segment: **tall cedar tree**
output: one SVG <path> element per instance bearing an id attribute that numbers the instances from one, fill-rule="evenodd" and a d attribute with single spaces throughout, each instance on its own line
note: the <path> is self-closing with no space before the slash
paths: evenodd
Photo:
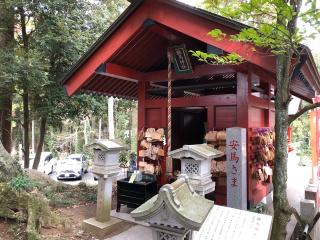
<path id="1" fill-rule="evenodd" d="M 1 140 L 4 147 L 10 154 L 11 150 L 11 125 L 12 103 L 12 86 L 11 82 L 4 78 L 7 77 L 3 75 L 0 77 L 0 81 L 4 81 L 10 84 L 5 85 L 7 86 L 0 89 L 0 116 L 1 136 Z M 6 49 L 7 53 L 5 57 L 3 56 L 4 54 L 2 51 L 0 52 L 3 57 L 2 60 L 6 59 L 10 62 L 13 59 L 8 56 L 13 56 L 14 46 L 14 11 L 12 7 L 7 5 L 5 0 L 0 0 L 0 49 Z M 8 64 L 8 61 L 0 62 L 0 64 Z"/>

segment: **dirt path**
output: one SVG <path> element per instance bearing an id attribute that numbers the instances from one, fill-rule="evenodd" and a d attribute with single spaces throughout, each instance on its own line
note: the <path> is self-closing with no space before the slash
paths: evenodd
<path id="1" fill-rule="evenodd" d="M 66 208 L 62 208 L 55 210 L 62 218 L 68 219 L 68 223 L 65 229 L 61 228 L 42 228 L 41 235 L 42 239 L 49 240 L 99 240 L 95 236 L 82 230 L 81 225 L 84 219 L 90 218 L 95 216 L 96 205 L 93 203 L 88 203 L 90 204 L 78 205 Z M 24 224 L 18 224 L 14 222 L 2 220 L 0 222 L 0 240 L 23 240 L 23 233 L 25 226 Z M 115 236 L 131 228 L 136 225 L 126 222 L 122 222 L 114 231 L 105 237 L 105 239 L 111 239 Z"/>
<path id="2" fill-rule="evenodd" d="M 1 221 L 0 224 L 0 240 L 10 240 L 13 238 L 9 236 L 8 231 L 8 224 L 3 221 Z"/>
<path id="3" fill-rule="evenodd" d="M 59 228 L 43 229 L 41 233 L 43 239 L 50 240 L 93 240 L 98 239 L 93 235 L 89 233 L 83 231 L 81 228 L 82 221 L 85 219 L 90 218 L 95 216 L 95 212 L 96 206 L 95 204 L 85 204 L 87 205 L 75 206 L 68 208 L 63 208 L 58 210 L 58 213 L 65 218 L 69 219 L 70 223 L 66 230 L 60 229 Z M 106 238 L 111 238 L 116 235 L 120 234 L 121 232 L 125 231 L 134 226 L 134 225 L 126 222 L 122 222 L 116 230 L 105 237 Z"/>

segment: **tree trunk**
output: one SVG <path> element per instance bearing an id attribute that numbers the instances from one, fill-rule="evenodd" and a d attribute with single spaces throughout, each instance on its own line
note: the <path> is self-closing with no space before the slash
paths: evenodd
<path id="1" fill-rule="evenodd" d="M 0 92 L 0 110 L 1 132 L 1 140 L 4 147 L 10 154 L 12 142 L 11 144 L 11 130 L 12 124 L 11 126 L 12 106 L 12 94 L 13 88 L 10 83 L 6 88 L 2 88 Z M 10 7 L 6 6 L 5 0 L 0 0 L 0 49 L 4 49 L 8 52 L 13 54 L 14 48 L 13 50 L 14 36 L 14 10 Z"/>
<path id="2" fill-rule="evenodd" d="M 12 113 L 12 93 L 8 93 L 10 94 L 6 94 L 5 98 L 0 100 L 1 110 L 0 109 L 1 119 L 1 140 L 4 147 L 8 153 L 11 153 L 12 143 L 11 137 L 12 133 L 11 129 L 12 127 L 11 121 Z"/>
<path id="3" fill-rule="evenodd" d="M 84 121 L 84 132 L 83 130 L 84 136 L 84 142 L 86 146 L 88 143 L 88 138 L 87 134 L 88 136 L 87 131 L 87 118 L 85 118 Z"/>
<path id="4" fill-rule="evenodd" d="M 11 157 L 0 142 L 0 182 L 7 182 L 9 181 L 20 174 L 22 174 L 22 170 L 20 164 Z"/>
<path id="5" fill-rule="evenodd" d="M 109 139 L 115 139 L 114 121 L 114 99 L 113 97 L 109 97 L 108 100 L 108 123 L 109 135 Z"/>
<path id="6" fill-rule="evenodd" d="M 134 145 L 133 144 L 134 140 L 132 139 L 133 125 L 133 110 L 131 107 L 129 110 L 129 120 L 128 124 L 129 134 L 129 140 L 131 144 L 131 150 L 134 149 Z"/>
<path id="7" fill-rule="evenodd" d="M 100 117 L 99 122 L 99 126 L 98 139 L 101 139 L 101 131 L 102 121 Z"/>
<path id="8" fill-rule="evenodd" d="M 24 154 L 24 168 L 28 169 L 29 167 L 29 99 L 28 86 L 27 79 L 23 79 L 24 81 L 22 97 L 23 99 L 23 116 L 24 122 L 23 120 L 24 136 L 23 150 Z M 27 56 L 29 49 L 29 45 L 27 32 L 26 19 L 25 11 L 23 6 L 19 6 L 18 9 L 20 17 L 23 46 L 24 50 L 26 54 L 26 61 L 28 61 L 28 56 Z"/>
<path id="9" fill-rule="evenodd" d="M 31 122 L 31 144 L 32 148 L 30 149 L 32 149 L 32 153 L 35 153 L 35 122 L 33 119 Z"/>
<path id="10" fill-rule="evenodd" d="M 25 89 L 23 95 L 23 116 L 24 122 L 23 120 L 24 137 L 23 135 L 24 140 L 23 144 L 24 162 L 24 168 L 27 169 L 29 168 L 29 96 Z"/>
<path id="11" fill-rule="evenodd" d="M 40 123 L 40 132 L 39 141 L 37 147 L 36 153 L 32 169 L 38 169 L 39 164 L 40 162 L 41 154 L 44 142 L 44 140 L 46 129 L 46 125 L 47 119 L 46 117 L 42 117 Z"/>
<path id="12" fill-rule="evenodd" d="M 95 127 L 96 123 L 95 125 L 96 118 L 95 117 L 91 115 L 91 135 L 90 133 L 91 139 L 95 139 L 96 138 L 96 134 L 95 130 L 96 126 Z"/>
<path id="13" fill-rule="evenodd" d="M 273 179 L 273 185 L 274 189 L 273 196 L 274 216 L 271 239 L 274 240 L 282 240 L 286 238 L 286 227 L 290 219 L 292 213 L 288 202 L 287 193 L 287 162 L 288 158 L 287 147 L 287 130 L 289 125 L 288 122 L 288 105 L 290 101 L 290 93 L 289 89 L 290 79 L 290 73 L 291 52 L 286 55 L 277 56 L 277 86 L 275 104 L 275 131 L 276 135 L 275 140 L 275 161 Z"/>

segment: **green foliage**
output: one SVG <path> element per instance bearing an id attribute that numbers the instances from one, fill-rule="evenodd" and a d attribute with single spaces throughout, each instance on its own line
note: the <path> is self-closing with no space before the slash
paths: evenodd
<path id="1" fill-rule="evenodd" d="M 220 29 L 215 29 L 211 30 L 208 34 L 209 35 L 215 39 L 215 40 L 219 41 L 223 39 L 226 35 L 227 34 L 223 33 Z"/>
<path id="2" fill-rule="evenodd" d="M 136 159 L 137 156 L 136 152 L 132 152 L 129 154 L 129 158 L 132 159 Z"/>
<path id="3" fill-rule="evenodd" d="M 310 158 L 311 156 L 310 141 L 309 143 L 310 137 L 310 122 L 309 117 L 307 113 L 305 113 L 297 119 L 296 120 L 292 122 L 291 126 L 292 130 L 292 143 L 297 143 L 297 151 L 300 156 L 303 157 L 305 156 Z M 307 104 L 303 103 L 303 106 Z"/>
<path id="4" fill-rule="evenodd" d="M 265 214 L 267 210 L 267 205 L 261 202 L 262 203 L 260 203 L 256 206 L 250 209 L 249 211 L 257 213 Z"/>
<path id="5" fill-rule="evenodd" d="M 119 155 L 119 163 L 121 167 L 126 167 L 128 165 L 129 159 L 128 157 L 130 156 L 128 156 L 129 152 L 127 151 L 121 151 Z"/>
<path id="6" fill-rule="evenodd" d="M 50 206 L 56 208 L 65 207 L 69 207 L 77 204 L 81 204 L 96 201 L 97 195 L 97 188 L 95 187 L 81 186 L 67 187 L 69 188 L 62 187 L 58 188 L 53 186 L 47 186 L 42 189 L 42 191 L 47 198 L 48 198 Z"/>
<path id="7" fill-rule="evenodd" d="M 116 139 L 121 139 L 121 141 L 129 146 L 130 146 L 132 142 L 136 142 L 135 139 L 136 135 L 136 131 L 132 130 L 134 129 L 132 115 L 133 110 L 136 108 L 136 102 L 134 101 L 128 100 L 116 99 L 114 103 L 115 121 L 115 135 Z M 132 145 L 130 149 L 136 149 L 136 145 Z"/>
<path id="8" fill-rule="evenodd" d="M 9 182 L 8 181 L 8 186 L 12 189 L 18 191 L 25 190 L 23 191 L 28 191 L 28 192 L 39 186 L 39 184 L 35 181 L 30 178 L 26 175 L 22 174 L 14 178 Z"/>
<path id="9" fill-rule="evenodd" d="M 89 47 L 109 26 L 129 4 L 126 0 L 113 1 L 63 0 L 50 0 L 30 1 L 10 0 L 5 3 L 17 10 L 21 6 L 27 19 L 27 48 L 20 30 L 16 31 L 14 49 L 0 49 L 0 88 L 5 92 L 14 94 L 14 127 L 13 132 L 18 144 L 22 141 L 22 113 L 21 94 L 26 91 L 30 97 L 30 104 L 31 118 L 37 122 L 43 117 L 47 118 L 50 130 L 60 128 L 63 121 L 70 120 L 75 121 L 75 125 L 85 118 L 94 115 L 101 117 L 106 109 L 106 97 L 77 94 L 72 97 L 67 96 L 59 81 L 63 75 L 84 53 Z M 21 16 L 15 14 L 16 29 L 21 29 Z M 46 138 L 50 146 L 55 145 L 51 136 Z"/>
<path id="10" fill-rule="evenodd" d="M 204 62 L 207 64 L 215 65 L 234 64 L 239 64 L 243 62 L 244 61 L 242 57 L 239 55 L 235 53 L 231 53 L 226 55 L 220 56 L 216 54 L 208 53 L 203 52 L 198 50 L 196 51 L 190 50 L 189 52 L 191 53 L 193 57 L 196 57 L 199 61 Z"/>
<path id="11" fill-rule="evenodd" d="M 320 11 L 314 3 L 316 1 L 308 1 L 304 3 L 303 11 L 300 10 L 300 5 L 299 0 L 295 5 L 291 5 L 290 2 L 278 0 L 256 0 L 240 1 L 204 0 L 203 7 L 209 10 L 227 17 L 244 23 L 248 25 L 248 27 L 243 29 L 237 34 L 231 36 L 232 40 L 237 41 L 251 43 L 258 47 L 267 48 L 272 54 L 285 54 L 290 48 L 298 55 L 301 41 L 305 39 L 314 37 L 320 30 Z M 305 27 L 293 30 L 290 30 L 293 22 L 291 21 L 297 17 L 306 24 Z M 221 39 L 224 35 L 222 32 L 215 29 L 209 33 L 217 40 L 217 37 Z"/>

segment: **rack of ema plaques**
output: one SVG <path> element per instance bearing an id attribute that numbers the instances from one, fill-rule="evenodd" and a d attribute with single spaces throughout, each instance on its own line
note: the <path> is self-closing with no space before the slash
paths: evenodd
<path id="1" fill-rule="evenodd" d="M 199 231 L 206 218 L 214 204 L 213 202 L 200 196 L 194 191 L 190 185 L 188 177 L 185 175 L 180 175 L 177 181 L 171 184 L 167 184 L 161 187 L 158 194 L 136 209 L 130 214 L 136 221 L 145 221 L 149 223 L 153 233 L 153 240 L 192 240 L 193 231 Z"/>
<path id="2" fill-rule="evenodd" d="M 181 148 L 170 152 L 167 154 L 174 159 L 181 159 L 181 173 L 186 175 L 190 178 L 190 182 L 192 186 L 199 195 L 203 196 L 215 190 L 215 184 L 212 180 L 211 169 L 211 160 L 225 155 L 223 152 L 216 149 L 209 145 L 205 144 L 199 144 L 195 145 L 185 145 Z"/>

